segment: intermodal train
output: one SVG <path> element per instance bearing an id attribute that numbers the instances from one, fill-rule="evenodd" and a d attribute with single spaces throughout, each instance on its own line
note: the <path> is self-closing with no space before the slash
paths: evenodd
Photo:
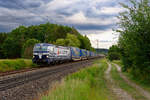
<path id="1" fill-rule="evenodd" d="M 33 63 L 40 64 L 38 65 L 42 64 L 46 64 L 49 65 L 57 63 L 60 63 L 68 61 L 75 61 L 89 59 L 94 58 L 99 56 L 98 54 L 91 51 L 85 50 L 86 49 L 82 49 L 75 47 L 69 47 L 59 46 L 51 44 L 45 43 L 38 43 L 37 45 L 36 43 L 33 49 L 33 60 L 32 58 Z"/>

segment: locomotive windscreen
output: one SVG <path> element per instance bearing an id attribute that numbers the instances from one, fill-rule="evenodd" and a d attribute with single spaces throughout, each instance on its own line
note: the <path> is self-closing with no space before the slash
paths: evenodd
<path id="1" fill-rule="evenodd" d="M 34 51 L 47 51 L 48 46 L 35 46 L 34 49 Z"/>

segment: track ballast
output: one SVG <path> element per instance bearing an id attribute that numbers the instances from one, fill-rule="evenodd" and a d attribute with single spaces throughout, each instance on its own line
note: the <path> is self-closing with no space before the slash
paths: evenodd
<path id="1" fill-rule="evenodd" d="M 25 84 L 32 81 L 37 80 L 44 77 L 49 76 L 55 75 L 63 72 L 68 71 L 75 69 L 78 69 L 88 65 L 92 62 L 91 61 L 85 60 L 86 61 L 75 62 L 67 64 L 58 65 L 57 67 L 49 68 L 49 69 L 36 72 L 27 74 L 23 74 L 18 76 L 6 79 L 1 79 L 0 82 L 0 91 L 5 91 L 12 88 L 16 87 L 20 85 Z"/>

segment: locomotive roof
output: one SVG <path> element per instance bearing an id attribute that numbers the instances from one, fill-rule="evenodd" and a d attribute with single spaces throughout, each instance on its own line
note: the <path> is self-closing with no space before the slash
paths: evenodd
<path id="1" fill-rule="evenodd" d="M 45 46 L 53 46 L 53 44 L 43 43 L 39 43 L 35 45 L 38 46 L 42 46 L 40 45 Z"/>

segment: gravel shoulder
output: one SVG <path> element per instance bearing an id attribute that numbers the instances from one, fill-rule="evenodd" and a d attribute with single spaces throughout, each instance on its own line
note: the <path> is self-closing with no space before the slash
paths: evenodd
<path id="1" fill-rule="evenodd" d="M 92 64 L 92 61 L 87 62 L 89 63 L 86 62 L 82 63 L 79 65 L 75 67 L 74 65 L 74 67 L 69 69 L 56 74 L 47 76 L 39 79 L 37 80 L 31 81 L 22 85 L 20 85 L 16 87 L 9 89 L 5 91 L 0 91 L 0 100 L 38 100 L 34 98 L 36 98 L 41 94 L 45 92 L 50 88 L 51 88 L 52 84 L 56 81 L 60 80 L 65 76 L 69 74 L 77 71 L 81 68 L 87 67 L 88 66 Z M 57 67 L 52 67 L 50 68 L 45 68 L 38 70 L 31 71 L 22 73 L 15 74 L 7 76 L 1 77 L 0 76 L 0 80 L 7 79 L 14 77 L 17 77 L 24 74 L 24 75 L 36 72 L 40 72 L 42 69 L 42 71 L 50 69 L 54 69 Z M 72 64 L 67 64 L 70 66 L 72 66 Z M 60 66 L 56 66 L 58 67 Z"/>
<path id="2" fill-rule="evenodd" d="M 132 98 L 132 96 L 122 89 L 116 86 L 114 81 L 111 76 L 110 73 L 112 67 L 110 63 L 107 62 L 108 66 L 108 68 L 105 73 L 105 77 L 109 84 L 109 87 L 111 91 L 115 94 L 118 99 L 119 100 L 134 100 L 136 99 Z"/>
<path id="3" fill-rule="evenodd" d="M 145 90 L 141 87 L 135 83 L 129 80 L 126 76 L 122 74 L 121 69 L 122 68 L 118 65 L 113 63 L 116 67 L 118 71 L 120 76 L 126 83 L 134 88 L 142 95 L 146 98 L 148 99 L 146 100 L 150 100 L 150 93 L 149 92 Z"/>

